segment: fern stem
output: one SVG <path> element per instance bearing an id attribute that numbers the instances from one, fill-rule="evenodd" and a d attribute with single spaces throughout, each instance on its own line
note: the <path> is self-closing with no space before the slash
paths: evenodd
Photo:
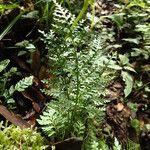
<path id="1" fill-rule="evenodd" d="M 77 17 L 73 23 L 71 27 L 71 30 L 75 29 L 74 28 L 82 17 L 87 9 L 89 5 L 89 0 L 84 0 L 84 4 L 82 9 Z"/>
<path id="2" fill-rule="evenodd" d="M 46 27 L 48 30 L 49 26 L 49 1 L 48 3 L 47 1 L 45 10 L 46 20 Z"/>
<path id="3" fill-rule="evenodd" d="M 76 100 L 78 104 L 79 96 L 79 83 L 80 85 L 79 76 L 79 65 L 78 58 L 77 49 L 75 52 L 75 56 L 76 70 L 76 74 L 77 86 L 76 99 Z"/>
<path id="4" fill-rule="evenodd" d="M 92 32 L 92 30 L 95 24 L 94 20 L 95 16 L 95 7 L 96 6 L 92 5 L 92 17 L 91 28 L 90 26 Z M 94 4 L 95 2 L 95 0 L 94 0 Z"/>
<path id="5" fill-rule="evenodd" d="M 78 108 L 79 98 L 80 86 L 79 75 L 80 77 L 79 70 L 79 65 L 78 54 L 76 46 L 74 42 L 75 41 L 72 41 L 74 46 L 74 51 L 75 65 L 75 69 L 76 83 L 76 95 L 74 108 L 72 110 L 74 111 L 71 112 L 70 127 L 71 131 L 70 129 L 71 132 L 73 125 L 74 122 L 76 122 L 76 118 L 77 114 L 76 114 L 78 109 L 77 106 Z"/>

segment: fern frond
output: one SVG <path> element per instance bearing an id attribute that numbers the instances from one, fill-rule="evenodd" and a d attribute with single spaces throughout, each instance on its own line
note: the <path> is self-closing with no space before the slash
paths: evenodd
<path id="1" fill-rule="evenodd" d="M 55 1 L 57 0 L 53 0 L 53 1 L 55 5 L 55 9 L 53 14 L 54 16 L 54 20 L 55 24 L 53 24 L 53 28 L 54 26 L 57 30 L 60 29 L 58 30 L 62 29 L 66 30 L 70 29 L 67 27 L 71 27 L 71 26 L 75 19 L 75 16 L 70 13 L 68 9 L 64 8 L 59 4 Z"/>
<path id="2" fill-rule="evenodd" d="M 28 76 L 30 77 L 26 77 L 19 81 L 15 86 L 15 90 L 21 92 L 23 91 L 31 85 L 33 84 L 33 76 Z"/>
<path id="3" fill-rule="evenodd" d="M 107 39 L 103 37 L 103 31 L 100 35 L 96 33 L 88 32 L 88 28 L 85 24 L 83 19 L 75 26 L 73 30 L 69 30 L 72 24 L 74 19 L 73 15 L 66 9 L 61 7 L 55 0 L 53 0 L 55 5 L 54 18 L 54 24 L 49 32 L 50 33 L 42 33 L 44 37 L 43 40 L 45 42 L 48 52 L 47 57 L 50 65 L 53 69 L 49 71 L 56 77 L 52 79 L 43 79 L 44 84 L 48 85 L 49 89 L 43 89 L 42 91 L 46 94 L 54 97 L 55 101 L 50 102 L 38 121 L 41 126 L 43 130 L 49 137 L 64 138 L 75 137 L 79 137 L 84 138 L 90 134 L 89 138 L 90 143 L 90 148 L 100 148 L 101 146 L 98 139 L 97 139 L 93 122 L 91 122 L 92 126 L 91 131 L 86 129 L 86 123 L 88 119 L 93 120 L 97 122 L 101 122 L 105 115 L 104 111 L 105 111 L 104 89 L 111 80 L 113 76 L 105 76 L 102 74 L 107 72 L 104 66 L 100 66 L 101 59 L 105 56 Z"/>

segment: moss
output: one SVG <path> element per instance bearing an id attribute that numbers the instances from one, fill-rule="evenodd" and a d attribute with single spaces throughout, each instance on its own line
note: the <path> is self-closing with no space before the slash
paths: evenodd
<path id="1" fill-rule="evenodd" d="M 7 126 L 8 125 L 4 126 L 2 125 L 2 121 L 1 123 L 0 128 L 0 149 L 7 150 L 13 149 L 14 150 L 22 149 L 23 150 L 31 150 L 29 149 L 36 150 L 44 150 L 49 146 L 45 145 L 47 144 L 47 142 L 36 130 L 28 129 L 20 129 L 20 128 L 13 125 Z"/>

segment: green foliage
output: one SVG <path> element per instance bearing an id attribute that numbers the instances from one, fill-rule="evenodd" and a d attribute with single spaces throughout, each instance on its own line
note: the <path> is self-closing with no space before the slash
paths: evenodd
<path id="1" fill-rule="evenodd" d="M 15 102 L 13 98 L 12 97 L 15 91 L 21 92 L 23 91 L 31 85 L 32 85 L 33 81 L 33 76 L 26 77 L 18 82 L 15 86 L 13 85 L 8 85 L 9 81 L 11 81 L 12 76 L 15 75 L 19 75 L 19 72 L 18 72 L 16 67 L 9 68 L 11 69 L 7 71 L 6 70 L 6 69 L 8 65 L 10 62 L 11 61 L 7 59 L 0 62 L 0 72 L 2 72 L 2 75 L 0 77 L 0 95 L 4 97 L 5 97 L 6 101 L 6 103 L 7 103 L 9 107 L 14 108 L 15 108 Z"/>
<path id="2" fill-rule="evenodd" d="M 10 4 L 6 4 L 8 5 L 4 4 L 0 4 L 0 14 L 4 12 L 6 10 L 11 10 L 19 6 L 17 5 L 19 4 L 14 4 L 16 3 L 12 4 L 14 3 Z"/>
<path id="3" fill-rule="evenodd" d="M 94 1 L 95 0 L 84 0 L 84 4 L 83 7 L 80 12 L 76 19 L 74 21 L 71 27 L 71 30 L 73 30 L 73 29 L 78 23 L 82 18 L 86 11 L 90 3 L 90 5 L 92 5 Z"/>
<path id="4" fill-rule="evenodd" d="M 124 18 L 123 20 L 124 14 L 125 13 L 117 13 L 119 14 L 115 14 L 107 16 L 109 18 L 114 22 L 115 22 L 117 26 L 119 29 L 120 31 L 123 27 L 124 23 Z"/>
<path id="5" fill-rule="evenodd" d="M 10 60 L 7 59 L 0 62 L 0 72 L 1 72 L 6 68 L 10 61 Z"/>
<path id="6" fill-rule="evenodd" d="M 2 93 L 5 98 L 8 105 L 11 109 L 13 109 L 17 106 L 15 106 L 15 102 L 12 96 L 13 96 L 14 92 L 16 91 L 21 92 L 25 90 L 27 88 L 33 84 L 33 76 L 28 76 L 30 77 L 26 77 L 19 81 L 15 86 L 11 85 L 10 88 L 4 88 L 4 91 Z M 8 72 L 4 74 L 10 74 L 10 76 L 8 76 L 8 78 L 6 82 L 10 81 L 9 80 L 10 77 L 11 79 L 11 72 L 10 72 L 13 68 Z"/>
<path id="7" fill-rule="evenodd" d="M 128 103 L 128 107 L 130 108 L 132 112 L 137 112 L 138 108 L 138 104 L 134 103 Z"/>
<path id="8" fill-rule="evenodd" d="M 54 16 L 54 23 L 52 29 L 47 33 L 41 32 L 44 36 L 43 40 L 45 43 L 48 50 L 47 56 L 51 70 L 48 71 L 55 76 L 53 79 L 46 79 L 42 81 L 51 88 L 41 90 L 48 95 L 53 96 L 54 100 L 48 104 L 46 109 L 37 121 L 42 126 L 42 130 L 50 137 L 56 138 L 60 140 L 71 137 L 80 137 L 83 139 L 90 133 L 85 127 L 89 125 L 87 120 L 91 119 L 90 123 L 93 128 L 91 129 L 95 129 L 94 122 L 98 123 L 102 121 L 104 117 L 105 103 L 106 100 L 104 99 L 106 86 L 109 84 L 112 78 L 112 72 L 104 64 L 103 68 L 101 60 L 107 52 L 108 41 L 111 40 L 106 35 L 107 33 L 105 29 L 101 34 L 89 32 L 89 27 L 85 25 L 83 20 L 78 23 L 74 28 L 71 28 L 76 18 L 66 9 L 62 8 L 59 4 L 54 1 L 55 5 Z M 97 146 L 97 141 L 100 142 L 96 135 L 95 131 L 90 131 L 94 133 L 94 137 L 91 136 L 92 145 L 93 149 L 96 147 L 98 148 L 102 146 L 99 143 Z M 92 139 L 95 138 L 96 140 Z"/>
<path id="9" fill-rule="evenodd" d="M 150 130 L 150 124 L 145 124 L 145 130 L 149 132 Z"/>
<path id="10" fill-rule="evenodd" d="M 8 65 L 10 62 L 11 61 L 7 59 L 0 62 L 0 69 L 1 73 L 0 80 L 0 95 L 5 97 L 7 101 L 7 103 L 10 103 L 8 104 L 13 103 L 14 105 L 14 100 L 12 99 L 12 95 L 14 91 L 14 88 L 12 88 L 8 89 L 7 84 L 11 79 L 12 76 L 16 74 L 18 74 L 17 69 L 18 68 L 13 67 L 9 69 L 11 70 L 7 71 L 6 70 L 6 69 Z"/>
<path id="11" fill-rule="evenodd" d="M 83 141 L 83 149 L 96 150 L 102 149 L 106 150 L 109 149 L 101 131 L 98 127 L 104 118 L 106 105 L 104 104 L 108 101 L 105 98 L 105 90 L 107 86 L 113 78 L 115 71 L 115 76 L 122 78 L 124 82 L 124 97 L 127 98 L 130 94 L 135 93 L 142 94 L 141 99 L 144 98 L 148 101 L 150 91 L 149 84 L 150 71 L 149 67 L 150 51 L 150 26 L 149 22 L 150 2 L 147 0 L 119 0 L 119 5 L 115 4 L 113 9 L 110 15 L 97 17 L 95 14 L 95 4 L 96 0 L 86 0 L 82 1 L 70 0 L 50 0 L 44 1 L 36 0 L 31 2 L 34 6 L 32 11 L 25 10 L 15 17 L 0 35 L 0 41 L 8 33 L 9 33 L 16 22 L 21 18 L 35 19 L 37 21 L 33 29 L 44 24 L 45 32 L 41 31 L 47 51 L 41 53 L 43 54 L 47 53 L 46 57 L 41 57 L 42 61 L 44 60 L 49 68 L 49 73 L 52 78 L 43 80 L 43 82 L 46 88 L 41 90 L 46 94 L 53 97 L 52 102 L 48 103 L 45 110 L 38 120 L 45 134 L 54 140 L 54 139 L 61 140 L 71 137 L 80 137 Z M 0 62 L 0 95 L 5 97 L 8 105 L 14 106 L 14 101 L 12 96 L 15 91 L 21 92 L 33 84 L 33 76 L 27 77 L 21 80 L 15 85 L 11 85 L 12 76 L 18 74 L 17 68 L 13 67 L 8 70 L 7 67 L 11 61 L 7 59 Z M 28 52 L 32 52 L 35 50 L 35 46 L 25 39 L 14 46 L 20 49 L 18 56 L 26 55 L 28 59 Z M 4 12 L 8 10 L 12 10 L 20 6 L 16 4 L 11 3 L 7 5 L 0 4 L 0 14 L 8 16 Z M 138 119 L 132 118 L 130 124 L 137 132 L 141 131 Z M 123 149 L 118 140 L 114 137 L 114 144 L 111 149 L 118 150 Z M 132 103 L 127 103 L 131 111 L 137 112 L 138 108 L 138 104 Z M 138 149 L 139 145 L 131 141 L 129 141 L 128 149 Z M 90 5 L 92 8 L 92 14 L 88 13 L 87 18 L 89 20 L 82 20 Z M 26 36 L 28 40 L 30 34 L 33 30 Z M 141 65 L 144 61 L 148 65 Z M 99 7 L 103 10 L 103 5 Z M 145 76 L 149 78 L 144 79 Z M 57 2 L 61 4 L 60 6 Z"/>
<path id="12" fill-rule="evenodd" d="M 150 85 L 149 87 L 150 83 L 150 82 L 145 83 L 144 84 L 142 80 L 135 80 L 134 87 L 134 88 L 137 92 L 141 92 L 144 94 L 142 94 L 144 98 L 148 98 L 149 97 L 150 89 Z M 147 70 L 146 71 L 147 73 Z"/>
<path id="13" fill-rule="evenodd" d="M 113 149 L 114 150 L 122 150 L 122 147 L 119 143 L 116 137 L 115 139 Z"/>
<path id="14" fill-rule="evenodd" d="M 127 150 L 140 150 L 140 144 L 134 142 L 129 139 L 128 138 L 128 143 Z"/>
<path id="15" fill-rule="evenodd" d="M 111 15 L 107 17 L 113 21 L 113 28 L 115 28 L 116 34 L 115 32 L 116 39 L 115 44 L 119 44 L 121 46 L 117 50 L 117 56 L 112 64 L 112 65 L 119 73 L 119 70 L 125 84 L 124 94 L 127 99 L 130 93 L 131 97 L 127 100 L 133 100 L 131 104 L 129 101 L 128 105 L 135 116 L 138 110 L 138 116 L 139 116 L 148 109 L 149 97 L 149 76 L 150 78 L 149 69 L 150 48 L 149 45 L 150 33 L 149 16 L 150 8 L 150 4 L 149 0 L 136 0 L 128 1 L 122 0 L 122 4 L 118 5 L 118 9 L 111 14 Z M 135 129 L 138 138 L 140 134 L 141 130 L 145 130 L 141 126 L 140 121 L 136 117 L 131 119 L 130 126 Z M 128 141 L 128 149 L 140 149 L 140 146 L 132 141 Z M 141 111 L 138 103 L 143 103 L 144 100 L 144 107 Z"/>
<path id="16" fill-rule="evenodd" d="M 33 76 L 28 76 L 30 77 L 26 77 L 19 81 L 15 86 L 15 90 L 21 92 L 23 91 L 31 85 L 33 84 Z"/>
<path id="17" fill-rule="evenodd" d="M 138 132 L 140 129 L 140 121 L 137 119 L 132 119 L 131 122 L 131 126 L 137 130 Z"/>
<path id="18" fill-rule="evenodd" d="M 131 75 L 126 72 L 122 71 L 122 74 L 121 74 L 126 85 L 124 91 L 125 97 L 126 97 L 131 93 L 133 85 L 133 80 Z"/>
<path id="19" fill-rule="evenodd" d="M 23 40 L 23 41 L 16 43 L 15 46 L 21 49 L 18 54 L 18 56 L 21 56 L 27 54 L 27 52 L 30 52 L 31 53 L 35 51 L 35 46 L 33 44 L 26 40 Z"/>
<path id="20" fill-rule="evenodd" d="M 133 78 L 130 73 L 131 72 L 135 72 L 135 71 L 132 66 L 129 62 L 129 58 L 125 55 L 118 54 L 120 55 L 117 58 L 117 56 L 115 53 L 114 56 L 111 58 L 107 56 L 106 58 L 106 56 L 102 57 L 100 61 L 101 61 L 101 64 L 100 65 L 104 67 L 105 65 L 108 68 L 114 69 L 115 70 L 120 71 L 120 74 L 119 74 L 122 78 L 125 83 L 125 85 L 124 92 L 126 98 L 130 93 L 131 93 L 133 85 L 134 81 L 133 83 Z M 119 60 L 118 58 L 119 57 Z"/>
<path id="21" fill-rule="evenodd" d="M 88 122 L 86 128 L 88 134 L 84 136 L 86 136 L 84 139 L 84 141 L 82 147 L 83 150 L 102 150 L 106 149 L 104 150 L 109 150 L 108 145 L 107 145 L 105 140 L 102 134 L 100 135 L 102 136 L 98 136 L 96 135 L 101 133 L 101 129 L 99 129 L 94 126 L 93 127 L 92 119 L 88 119 L 87 122 Z"/>
<path id="22" fill-rule="evenodd" d="M 33 130 L 29 129 L 23 129 L 23 130 L 18 127 L 16 127 L 13 125 L 7 126 L 7 123 L 4 127 L 3 122 L 1 122 L 0 125 L 0 149 L 7 150 L 11 149 L 16 150 L 20 149 L 24 150 L 28 149 L 39 150 L 45 150 L 47 147 L 46 143 L 47 143 L 45 139 L 37 132 Z"/>
<path id="23" fill-rule="evenodd" d="M 135 0 L 133 1 L 122 1 L 123 3 L 119 5 L 115 5 L 117 6 L 115 11 L 110 15 L 103 17 L 104 19 L 107 18 L 111 19 L 111 21 L 115 23 L 115 28 L 117 29 L 115 35 L 117 37 L 115 42 L 113 43 L 116 45 L 120 45 L 120 47 L 116 48 L 121 51 L 122 54 L 118 54 L 121 53 L 118 51 L 115 58 L 114 57 L 113 61 L 109 61 L 109 65 L 107 67 L 117 70 L 122 78 L 125 83 L 125 87 L 124 91 L 125 97 L 129 96 L 131 93 L 136 83 L 134 83 L 133 76 L 131 76 L 131 73 L 135 72 L 135 73 L 139 71 L 139 68 L 136 68 L 136 66 L 133 66 L 129 63 L 138 60 L 145 61 L 149 59 L 150 52 L 149 49 L 149 43 L 150 31 L 149 20 L 150 4 L 148 0 Z M 149 77 L 149 72 L 144 70 L 146 74 L 148 74 Z M 138 90 L 136 89 L 134 88 L 134 90 Z"/>
<path id="24" fill-rule="evenodd" d="M 149 45 L 148 43 L 150 34 L 149 21 L 149 13 L 150 9 L 149 7 L 150 5 L 148 1 L 140 0 L 142 1 L 137 0 L 139 1 L 131 1 L 127 6 L 127 8 L 125 8 L 126 14 L 126 23 L 130 24 L 130 26 L 132 29 L 132 31 L 135 37 L 130 37 L 126 38 L 126 41 L 137 44 L 134 46 L 136 47 L 132 47 L 132 49 L 131 56 L 136 57 L 140 57 L 142 54 L 144 57 L 144 59 L 148 59 L 149 57 Z"/>
<path id="25" fill-rule="evenodd" d="M 125 9 L 126 15 L 125 14 L 126 18 L 125 17 L 126 23 L 130 28 L 128 32 L 130 32 L 129 35 L 134 35 L 134 37 L 130 37 L 123 39 L 122 40 L 126 42 L 126 45 L 132 45 L 131 50 L 126 52 L 128 53 L 128 57 L 130 60 L 134 58 L 138 59 L 147 60 L 148 60 L 150 55 L 149 46 L 150 29 L 149 24 L 149 19 L 150 3 L 146 0 L 147 1 L 141 0 L 136 0 L 130 2 Z M 134 90 L 138 91 L 147 87 L 148 87 L 148 84 L 145 85 L 140 87 L 137 87 L 137 83 L 140 82 L 142 82 L 140 78 L 140 81 L 135 80 L 137 81 L 134 84 Z M 149 75 L 148 70 L 144 70 L 144 74 L 145 73 Z M 130 76 L 130 79 L 128 78 L 131 82 L 131 80 L 133 81 Z M 131 88 L 131 84 L 128 83 L 128 87 L 129 85 Z M 139 68 L 135 68 L 135 70 L 139 70 Z M 147 93 L 144 89 L 146 96 L 147 94 Z M 129 92 L 132 90 L 128 90 Z M 142 74 L 141 72 L 140 74 Z M 126 85 L 127 86 L 127 82 Z M 133 87 L 133 84 L 132 85 Z"/>

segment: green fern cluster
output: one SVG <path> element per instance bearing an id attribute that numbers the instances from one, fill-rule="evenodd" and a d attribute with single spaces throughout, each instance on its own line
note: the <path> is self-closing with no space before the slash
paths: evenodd
<path id="1" fill-rule="evenodd" d="M 0 74 L 1 72 L 0 81 L 0 96 L 3 96 L 6 100 L 6 102 L 10 108 L 15 108 L 15 102 L 13 98 L 12 97 L 15 91 L 21 92 L 23 91 L 31 85 L 32 85 L 33 81 L 33 76 L 26 77 L 19 81 L 15 86 L 13 85 L 10 86 L 9 84 L 9 80 L 10 82 L 13 75 L 19 75 L 19 72 L 18 72 L 16 67 L 13 67 L 9 70 L 8 71 L 6 70 L 8 65 L 9 65 L 10 61 L 9 59 L 6 59 L 0 62 Z"/>
<path id="2" fill-rule="evenodd" d="M 14 98 L 13 100 L 12 95 L 14 92 L 14 88 L 9 88 L 10 84 L 9 86 L 10 83 L 9 82 L 14 75 L 19 74 L 19 72 L 18 72 L 16 67 L 13 67 L 8 70 L 7 67 L 9 65 L 10 61 L 9 59 L 4 59 L 6 60 L 0 61 L 0 75 L 1 73 L 0 80 L 0 96 L 5 98 L 8 101 L 6 101 L 9 107 L 13 108 L 15 107 L 14 102 L 15 104 Z"/>
<path id="3" fill-rule="evenodd" d="M 49 73 L 54 75 L 54 79 L 46 79 L 42 81 L 46 84 L 49 89 L 42 89 L 43 92 L 48 95 L 53 96 L 54 100 L 50 102 L 38 121 L 41 126 L 43 130 L 49 137 L 56 138 L 60 140 L 71 137 L 80 137 L 84 140 L 90 132 L 85 128 L 88 126 L 89 119 L 94 130 L 95 124 L 101 123 L 105 115 L 104 113 L 105 109 L 104 105 L 106 101 L 104 98 L 105 92 L 105 88 L 110 82 L 112 78 L 108 69 L 103 65 L 101 60 L 107 52 L 109 37 L 105 38 L 106 30 L 100 34 L 96 32 L 91 32 L 88 26 L 86 26 L 83 20 L 79 22 L 77 26 L 72 29 L 71 28 L 75 18 L 68 10 L 63 8 L 54 0 L 55 7 L 54 16 L 54 23 L 51 30 L 47 33 L 41 32 L 44 36 L 43 40 L 45 43 L 48 51 L 47 57 L 49 62 L 48 63 L 50 68 Z M 95 131 L 91 131 L 94 132 L 94 137 L 97 139 Z M 95 140 L 90 139 L 95 143 Z"/>

